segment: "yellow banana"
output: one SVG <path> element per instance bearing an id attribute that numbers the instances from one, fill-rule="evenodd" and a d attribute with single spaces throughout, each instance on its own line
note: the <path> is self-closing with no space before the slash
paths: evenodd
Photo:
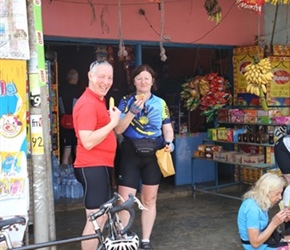
<path id="1" fill-rule="evenodd" d="M 112 108 L 115 106 L 115 101 L 113 97 L 110 97 L 109 102 L 109 107 Z"/>
<path id="2" fill-rule="evenodd" d="M 250 93 L 253 94 L 254 94 L 254 90 L 255 88 L 253 84 L 250 89 Z"/>
<path id="3" fill-rule="evenodd" d="M 254 94 L 258 96 L 260 96 L 260 90 L 258 86 L 255 86 L 254 90 Z"/>
<path id="4" fill-rule="evenodd" d="M 246 92 L 250 93 L 250 92 L 252 85 L 253 84 L 248 84 L 246 88 Z"/>
<path id="5" fill-rule="evenodd" d="M 267 93 L 267 89 L 265 85 L 263 84 L 261 86 L 262 90 L 266 95 Z"/>

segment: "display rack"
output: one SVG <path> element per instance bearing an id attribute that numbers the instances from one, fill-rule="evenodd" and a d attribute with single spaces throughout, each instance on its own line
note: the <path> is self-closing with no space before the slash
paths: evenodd
<path id="1" fill-rule="evenodd" d="M 197 187 L 193 177 L 192 181 L 192 187 L 193 197 L 195 197 L 195 191 L 209 192 L 213 193 L 217 195 L 224 196 L 231 198 L 240 199 L 240 197 L 225 195 L 217 192 L 220 188 L 228 186 L 240 184 L 242 183 L 241 176 L 241 168 L 246 167 L 250 169 L 255 169 L 259 170 L 263 174 L 272 169 L 276 167 L 274 162 L 269 158 L 271 158 L 268 154 L 272 151 L 268 149 L 274 148 L 274 144 L 266 143 L 241 142 L 231 141 L 215 140 L 205 139 L 202 141 L 206 144 L 212 143 L 217 144 L 231 144 L 235 146 L 235 151 L 240 152 L 240 146 L 257 146 L 260 150 L 262 147 L 262 151 L 265 157 L 265 163 L 255 164 L 239 164 L 231 162 L 226 161 L 222 161 L 200 157 L 192 157 L 191 163 L 192 177 L 198 174 L 196 170 L 197 165 L 196 162 L 198 160 L 204 160 L 214 162 L 215 173 L 215 177 L 214 184 L 201 187 L 197 189 Z M 226 183 L 220 184 L 219 181 L 218 168 L 219 170 L 219 163 L 230 165 L 234 166 L 237 171 L 238 180 L 232 180 Z M 247 123 L 238 123 L 224 122 L 220 122 L 220 124 L 237 125 L 246 126 L 250 125 L 257 126 L 272 126 L 270 127 L 287 126 L 283 124 L 269 124 Z M 214 192 L 211 191 L 214 190 Z"/>
<path id="2" fill-rule="evenodd" d="M 48 87 L 50 103 L 50 117 L 51 125 L 50 123 L 51 133 L 51 146 L 54 157 L 55 155 L 59 161 L 60 159 L 60 153 L 59 132 L 59 117 L 58 88 L 58 67 L 57 60 L 51 61 L 46 60 L 46 70 L 48 82 Z"/>

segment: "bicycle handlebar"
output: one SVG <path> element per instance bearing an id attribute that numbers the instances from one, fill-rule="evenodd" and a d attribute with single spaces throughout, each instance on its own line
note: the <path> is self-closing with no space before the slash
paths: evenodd
<path id="1" fill-rule="evenodd" d="M 120 234 L 123 235 L 130 229 L 133 224 L 135 217 L 135 211 L 133 208 L 134 203 L 135 201 L 135 197 L 131 194 L 129 194 L 129 198 L 125 202 L 118 206 L 113 207 L 111 211 L 112 213 L 116 213 L 120 211 L 124 210 L 128 211 L 130 216 L 129 215 L 129 220 L 126 226 L 121 230 L 120 229 Z"/>
<path id="2" fill-rule="evenodd" d="M 128 223 L 122 230 L 120 230 L 121 235 L 124 235 L 131 227 L 134 221 L 135 217 L 135 212 L 133 206 L 135 201 L 135 197 L 131 194 L 129 194 L 129 199 L 124 202 L 121 205 L 117 205 L 117 201 L 121 198 L 122 200 L 122 198 L 119 194 L 115 192 L 113 198 L 112 198 L 100 206 L 99 211 L 95 212 L 97 213 L 92 213 L 89 215 L 90 221 L 96 220 L 99 217 L 107 213 L 111 213 L 113 214 L 118 212 L 124 210 L 128 211 L 130 215 Z"/>

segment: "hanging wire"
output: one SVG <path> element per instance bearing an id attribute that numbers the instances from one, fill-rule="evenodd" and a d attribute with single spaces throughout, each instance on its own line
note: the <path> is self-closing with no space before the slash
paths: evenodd
<path id="1" fill-rule="evenodd" d="M 261 17 L 259 14 L 257 23 L 258 25 L 257 35 L 258 34 L 257 40 L 259 41 L 261 37 Z"/>
<path id="2" fill-rule="evenodd" d="M 104 19 L 105 13 L 106 13 L 110 12 L 108 11 L 108 7 L 106 4 L 102 9 L 100 17 L 101 22 L 102 34 L 107 33 L 111 32 L 110 31 L 109 25 L 106 23 Z"/>
<path id="3" fill-rule="evenodd" d="M 88 3 L 91 9 L 92 13 L 92 17 L 91 26 L 92 24 L 96 19 L 96 15 L 94 5 L 92 1 L 93 0 L 87 0 Z"/>
<path id="4" fill-rule="evenodd" d="M 160 53 L 161 61 L 165 62 L 167 59 L 167 57 L 165 53 L 165 48 L 163 46 L 163 39 L 164 23 L 165 16 L 164 11 L 164 0 L 161 0 L 160 4 L 161 14 L 161 19 L 160 36 Z"/>
<path id="5" fill-rule="evenodd" d="M 288 19 L 289 15 L 289 4 L 287 4 L 286 11 L 286 44 L 284 45 L 288 45 L 289 39 L 289 27 L 288 29 L 289 25 L 289 17 Z"/>
<path id="6" fill-rule="evenodd" d="M 127 56 L 128 54 L 125 48 L 123 38 L 122 30 L 122 26 L 121 9 L 121 0 L 118 0 L 118 15 L 119 31 L 119 46 L 118 57 L 121 59 Z"/>
<path id="7" fill-rule="evenodd" d="M 199 48 L 200 50 L 199 46 L 196 51 L 196 57 L 194 69 L 194 72 L 197 72 L 197 65 L 199 61 Z"/>
<path id="8" fill-rule="evenodd" d="M 221 23 L 216 24 L 216 25 L 202 36 L 199 38 L 193 41 L 189 42 L 189 44 L 192 44 L 197 42 L 203 39 L 204 38 L 219 26 L 226 18 L 229 14 L 233 8 L 234 7 L 236 6 L 236 2 L 234 0 L 233 3 L 231 7 L 229 9 L 225 15 L 224 14 L 221 22 Z"/>

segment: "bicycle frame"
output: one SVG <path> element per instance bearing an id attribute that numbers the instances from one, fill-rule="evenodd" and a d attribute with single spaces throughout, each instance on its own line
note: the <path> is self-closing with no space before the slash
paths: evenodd
<path id="1" fill-rule="evenodd" d="M 98 212 L 92 213 L 89 217 L 90 221 L 93 223 L 95 234 L 88 235 L 66 239 L 46 242 L 23 246 L 17 247 L 13 247 L 11 240 L 9 236 L 9 232 L 3 230 L 15 224 L 20 223 L 25 223 L 25 218 L 21 217 L 16 217 L 11 219 L 0 221 L 0 242 L 5 241 L 7 246 L 7 250 L 25 250 L 36 249 L 70 243 L 93 239 L 99 239 L 99 245 L 97 250 L 106 250 L 105 240 L 108 236 L 110 239 L 117 240 L 124 239 L 126 233 L 131 227 L 133 223 L 135 216 L 134 211 L 132 207 L 135 202 L 137 203 L 139 209 L 146 209 L 136 197 L 130 195 L 128 200 L 125 202 L 119 194 L 115 193 L 113 198 L 101 206 Z M 108 227 L 108 232 L 104 237 L 104 233 L 101 229 L 97 222 L 97 217 L 107 214 L 108 218 L 106 223 Z M 130 214 L 130 219 L 128 225 L 124 228 L 119 218 L 118 212 L 122 210 L 127 210 Z M 116 204 L 120 198 L 124 202 L 120 205 Z"/>

